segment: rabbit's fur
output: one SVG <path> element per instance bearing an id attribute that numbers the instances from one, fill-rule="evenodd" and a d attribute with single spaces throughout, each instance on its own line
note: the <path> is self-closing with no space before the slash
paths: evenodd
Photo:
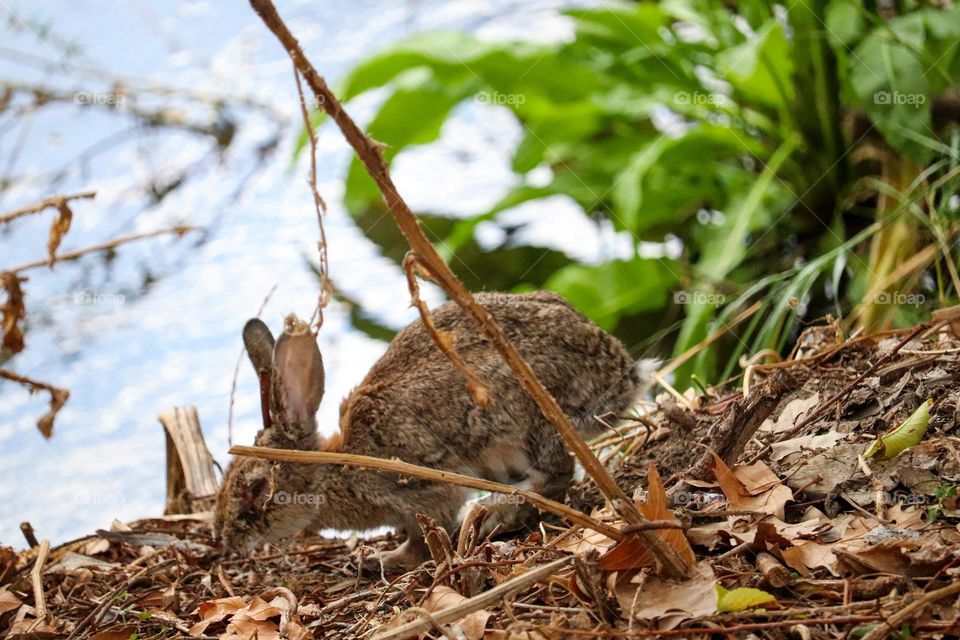
<path id="1" fill-rule="evenodd" d="M 490 388 L 491 404 L 482 408 L 471 399 L 461 375 L 433 343 L 420 319 L 400 331 L 360 385 L 349 394 L 340 407 L 340 433 L 328 440 L 318 436 L 315 414 L 323 393 L 323 366 L 314 337 L 304 325 L 291 316 L 277 345 L 261 320 L 251 320 L 244 329 L 244 341 L 264 388 L 271 423 L 256 435 L 256 445 L 306 450 L 332 450 L 404 461 L 525 487 L 561 501 L 572 479 L 575 464 L 558 435 L 472 320 L 453 303 L 446 303 L 431 313 L 438 330 L 452 333 L 456 351 Z M 276 541 L 310 528 L 363 530 L 385 525 L 404 530 L 408 540 L 385 560 L 388 569 L 417 565 L 427 554 L 415 514 L 426 513 L 451 531 L 457 524 L 459 511 L 473 492 L 457 486 L 340 466 L 279 463 L 241 457 L 228 467 L 216 505 L 215 526 L 226 547 L 245 550 L 259 543 Z M 562 297 L 545 291 L 523 294 L 486 293 L 476 295 L 582 434 L 590 436 L 599 432 L 595 414 L 626 409 L 640 392 L 650 360 L 635 364 L 621 343 L 577 312 Z M 531 505 L 518 505 L 495 495 L 488 497 L 488 530 L 500 523 L 507 531 L 523 524 L 537 513 Z"/>

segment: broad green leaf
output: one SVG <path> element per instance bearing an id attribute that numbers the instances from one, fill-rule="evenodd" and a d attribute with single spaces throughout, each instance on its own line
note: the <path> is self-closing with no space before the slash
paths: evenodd
<path id="1" fill-rule="evenodd" d="M 742 587 L 729 590 L 719 584 L 715 584 L 715 589 L 717 596 L 717 609 L 722 612 L 727 612 L 742 611 L 748 609 L 755 608 L 766 603 L 776 602 L 776 597 L 769 593 L 758 589 Z"/>
<path id="2" fill-rule="evenodd" d="M 737 164 L 741 155 L 764 153 L 748 136 L 737 133 L 728 127 L 705 125 L 689 130 L 678 138 L 660 136 L 638 151 L 616 176 L 611 190 L 614 209 L 621 225 L 639 235 L 659 224 L 683 219 L 702 207 L 719 207 L 728 190 L 724 177 L 729 169 Z"/>
<path id="3" fill-rule="evenodd" d="M 662 307 L 665 303 L 670 289 L 676 280 L 676 268 L 667 260 L 636 258 L 626 261 L 612 261 L 594 266 L 574 264 L 559 271 L 546 282 L 545 287 L 562 295 L 583 313 L 607 330 L 614 329 L 621 316 Z"/>
<path id="4" fill-rule="evenodd" d="M 864 22 L 861 12 L 861 4 L 852 0 L 831 0 L 826 7 L 825 14 L 826 35 L 831 46 L 835 49 L 842 49 L 852 45 L 862 37 L 864 32 Z"/>
<path id="5" fill-rule="evenodd" d="M 719 66 L 725 71 L 725 77 L 734 87 L 737 93 L 750 100 L 755 100 L 770 106 L 777 107 L 783 106 L 794 97 L 793 72 L 793 63 L 790 53 L 790 46 L 783 31 L 783 27 L 776 21 L 770 21 L 759 30 L 745 43 L 722 52 L 718 57 Z"/>
<path id="6" fill-rule="evenodd" d="M 925 435 L 929 422 L 929 415 L 930 401 L 925 401 L 916 409 L 914 413 L 895 429 L 887 434 L 881 436 L 867 448 L 864 454 L 865 459 L 875 456 L 880 460 L 888 460 L 894 458 L 907 449 L 920 443 Z"/>
<path id="7" fill-rule="evenodd" d="M 884 28 L 877 28 L 865 37 L 849 59 L 849 80 L 855 102 L 864 109 L 890 144 L 898 150 L 911 153 L 918 157 L 924 157 L 929 154 L 915 140 L 917 136 L 927 136 L 931 134 L 930 84 L 928 68 L 915 51 L 923 48 L 926 37 L 925 22 L 921 14 L 915 13 L 894 19 Z"/>
<path id="8" fill-rule="evenodd" d="M 399 89 L 389 97 L 368 127 L 368 133 L 376 140 L 388 146 L 383 153 L 388 162 L 405 147 L 431 142 L 437 138 L 450 110 L 471 92 L 468 84 L 457 87 L 441 87 L 431 82 L 426 82 L 418 87 Z M 374 202 L 379 202 L 380 193 L 360 161 L 354 157 L 347 175 L 344 197 L 345 205 L 354 217 Z"/>

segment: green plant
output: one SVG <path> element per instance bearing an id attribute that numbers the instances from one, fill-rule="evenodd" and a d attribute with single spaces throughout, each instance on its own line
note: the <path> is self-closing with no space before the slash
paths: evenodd
<path id="1" fill-rule="evenodd" d="M 673 337 L 675 354 L 694 347 L 757 298 L 765 305 L 738 334 L 704 349 L 675 373 L 680 387 L 694 375 L 709 383 L 732 375 L 743 352 L 787 348 L 805 320 L 830 312 L 869 329 L 917 320 L 926 306 L 956 297 L 960 282 L 954 265 L 960 142 L 952 123 L 960 103 L 951 92 L 960 69 L 960 10 L 909 1 L 875 11 L 853 1 L 776 3 L 764 1 L 666 0 L 567 12 L 577 29 L 570 43 L 488 42 L 457 34 L 429 34 L 404 42 L 361 63 L 343 80 L 341 95 L 347 100 L 379 88 L 386 96 L 367 130 L 385 144 L 388 161 L 412 146 L 433 142 L 458 104 L 477 98 L 509 108 L 525 131 L 511 158 L 519 183 L 492 208 L 462 220 L 433 211 L 422 218 L 455 270 L 474 288 L 549 288 L 560 292 L 601 325 L 634 341 L 641 336 Z M 477 226 L 522 203 L 558 196 L 569 198 L 591 219 L 604 218 L 634 239 L 635 257 L 583 265 L 560 253 L 507 243 L 494 250 L 482 250 L 473 237 Z M 344 203 L 363 228 L 384 208 L 371 181 L 355 159 L 347 175 Z M 676 236 L 684 247 L 678 257 L 649 257 L 640 250 L 641 242 L 661 242 Z M 399 262 L 400 238 L 383 224 L 367 234 Z M 918 304 L 888 304 L 881 296 L 933 291 Z M 547 167 L 551 177 L 546 185 L 528 179 L 532 170 Z"/>

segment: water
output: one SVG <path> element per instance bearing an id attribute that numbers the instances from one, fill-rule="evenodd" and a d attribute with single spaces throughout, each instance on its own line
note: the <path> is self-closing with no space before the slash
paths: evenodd
<path id="1" fill-rule="evenodd" d="M 59 543 L 120 521 L 161 514 L 165 496 L 163 433 L 155 417 L 167 406 L 197 406 L 208 445 L 218 462 L 226 465 L 231 381 L 240 348 L 240 329 L 275 286 L 263 316 L 275 329 L 288 311 L 310 315 L 318 287 L 306 264 L 315 258 L 317 231 L 306 177 L 307 157 L 291 170 L 289 164 L 299 113 L 289 60 L 249 8 L 235 1 L 137 2 L 7 0 L 0 10 L 17 27 L 7 27 L 0 51 L 0 79 L 111 95 L 106 77 L 122 77 L 144 109 L 174 103 L 183 117 L 205 121 L 211 110 L 200 101 L 158 96 L 144 87 L 165 86 L 205 96 L 244 97 L 264 108 L 237 107 L 231 114 L 239 124 L 234 142 L 221 155 L 209 139 L 186 132 L 148 129 L 117 113 L 63 102 L 18 119 L 0 113 L 0 176 L 21 176 L 0 197 L 0 211 L 10 210 L 55 193 L 97 190 L 96 200 L 75 203 L 75 220 L 63 250 L 176 224 L 202 225 L 208 231 L 179 240 L 155 239 L 123 247 L 110 262 L 99 256 L 26 274 L 27 349 L 4 366 L 70 390 L 71 398 L 57 418 L 54 438 L 44 441 L 34 424 L 47 405 L 46 393 L 31 397 L 14 384 L 0 382 L 0 543 L 23 547 L 18 523 L 30 520 L 39 536 Z M 349 2 L 281 2 L 279 8 L 317 68 L 333 82 L 365 56 L 407 35 L 432 30 L 467 30 L 488 38 L 533 37 L 551 40 L 570 37 L 571 26 L 553 1 L 506 2 L 362 1 Z M 403 156 L 394 177 L 414 209 L 475 213 L 499 199 L 512 182 L 507 155 L 521 134 L 509 115 L 497 107 L 465 105 L 444 130 L 441 143 Z M 383 323 L 399 329 L 413 318 L 403 276 L 362 234 L 340 206 L 341 186 L 350 153 L 340 134 L 328 125 L 320 131 L 317 186 L 331 207 L 327 220 L 332 275 L 338 288 Z M 333 302 L 319 340 L 327 368 L 327 399 L 318 415 L 322 431 L 335 429 L 338 402 L 362 377 L 386 346 L 352 328 L 346 307 Z M 0 230 L 0 269 L 43 257 L 51 211 Z M 565 246 L 589 260 L 591 232 L 567 203 L 553 203 L 551 225 L 529 228 L 529 242 Z M 258 425 L 259 409 L 254 375 L 244 362 L 235 395 L 233 442 L 250 443 Z M 144 198 L 144 185 L 175 182 L 182 175 L 185 182 L 157 205 Z M 569 221 L 576 245 L 545 232 L 559 219 Z M 373 112 L 375 94 L 350 107 L 361 122 Z M 280 147 L 260 164 L 257 148 L 275 139 Z M 436 289 L 423 289 L 429 302 L 442 300 Z M 79 55 L 64 56 L 68 42 L 79 46 Z M 53 35 L 38 36 L 48 21 Z"/>

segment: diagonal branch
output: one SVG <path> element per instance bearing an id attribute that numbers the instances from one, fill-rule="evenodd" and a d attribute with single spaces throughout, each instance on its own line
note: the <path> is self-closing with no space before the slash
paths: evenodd
<path id="1" fill-rule="evenodd" d="M 252 6 L 266 25 L 276 36 L 315 95 L 317 101 L 336 123 L 349 143 L 353 147 L 380 191 L 389 209 L 411 248 L 436 281 L 478 326 L 510 368 L 525 390 L 535 401 L 546 418 L 554 427 L 619 515 L 630 525 L 646 522 L 630 499 L 617 484 L 573 426 L 557 402 L 541 383 L 491 316 L 474 298 L 467 288 L 452 272 L 423 233 L 418 220 L 396 189 L 381 151 L 381 145 L 366 135 L 346 112 L 323 78 L 308 60 L 297 41 L 279 15 L 271 0 L 250 0 Z M 685 576 L 688 568 L 684 560 L 652 530 L 637 532 L 657 562 L 659 574 L 675 577 Z"/>

